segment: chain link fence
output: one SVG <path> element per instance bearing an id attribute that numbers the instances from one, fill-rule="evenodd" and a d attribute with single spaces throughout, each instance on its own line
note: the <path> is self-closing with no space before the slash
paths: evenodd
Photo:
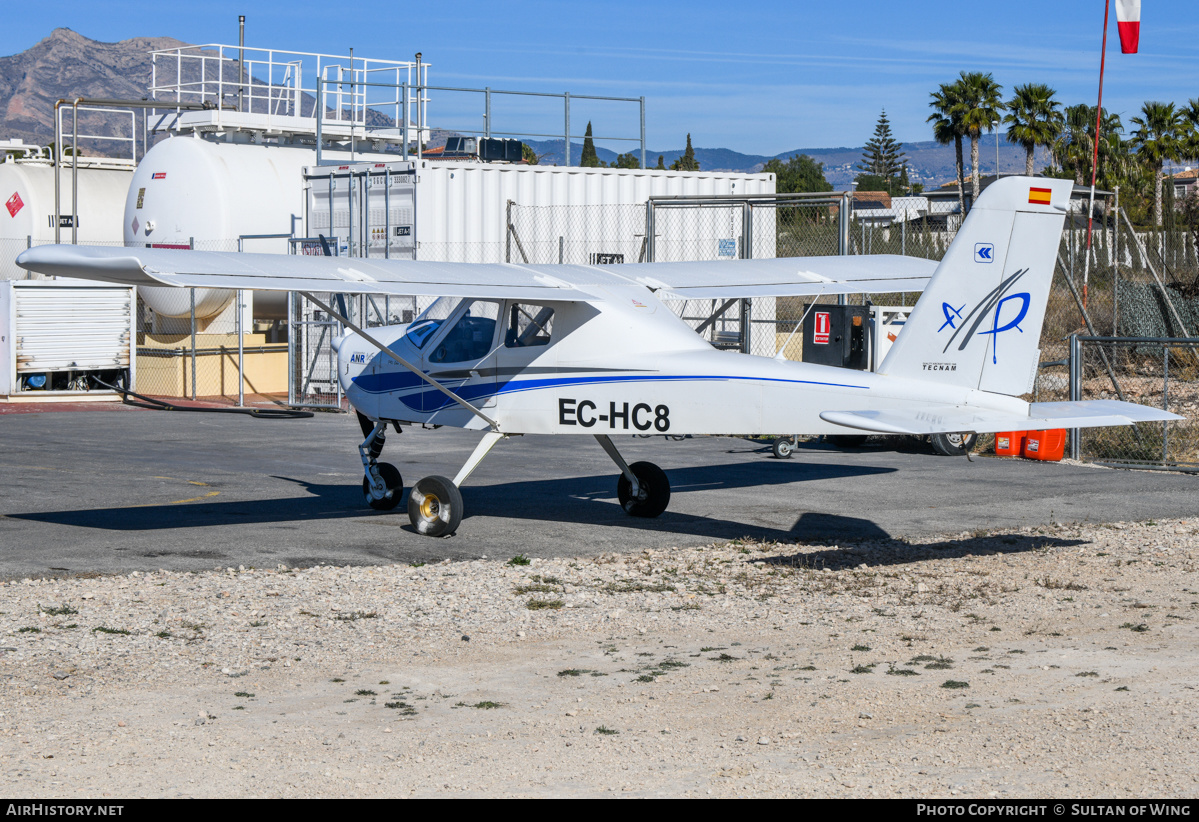
<path id="1" fill-rule="evenodd" d="M 342 323 L 300 292 L 289 295 L 288 404 L 296 407 L 349 409 L 337 376 L 337 355 L 330 342 L 345 331 Z M 327 292 L 315 292 L 311 295 L 362 328 L 410 323 L 420 311 L 416 297 L 393 296 L 349 295 Z"/>
<path id="2" fill-rule="evenodd" d="M 851 198 L 840 195 L 784 195 L 714 198 L 655 198 L 641 204 L 538 207 L 509 203 L 505 261 L 524 263 L 605 264 L 672 261 L 715 261 L 756 258 L 831 256 L 849 253 L 908 254 L 938 259 L 954 236 L 956 202 L 934 202 L 922 212 L 908 207 L 880 214 L 877 210 L 849 210 L 848 219 L 841 213 Z M 787 357 L 798 359 L 802 352 L 800 321 L 810 304 L 834 304 L 847 300 L 834 294 L 814 298 L 766 298 L 754 300 L 709 300 L 665 301 L 666 305 L 719 348 L 773 357 L 785 346 Z M 851 302 L 901 306 L 914 306 L 918 293 L 853 296 Z M 421 245 L 420 257 L 428 259 L 426 247 Z"/>
<path id="3" fill-rule="evenodd" d="M 1166 410 L 1184 417 L 1182 421 L 1143 423 L 1129 426 L 1072 431 L 1071 452 L 1076 458 L 1113 465 L 1199 470 L 1199 340 L 1188 338 L 1079 337 L 1075 337 L 1071 373 L 1071 399 L 1114 399 L 1138 403 Z"/>

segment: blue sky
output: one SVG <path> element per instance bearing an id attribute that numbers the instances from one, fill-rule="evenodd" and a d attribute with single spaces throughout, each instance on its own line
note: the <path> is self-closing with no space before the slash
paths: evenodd
<path id="1" fill-rule="evenodd" d="M 1006 91 L 1025 82 L 1048 82 L 1065 103 L 1095 102 L 1104 0 L 1006 0 L 1002 3 L 875 1 L 746 5 L 698 0 L 645 3 L 603 0 L 575 4 L 542 0 L 365 4 L 293 1 L 166 3 L 137 0 L 116 5 L 60 0 L 49 6 L 14 4 L 0 30 L 0 54 L 20 53 L 62 25 L 96 40 L 113 41 L 139 36 L 168 36 L 196 43 L 237 43 L 237 14 L 247 14 L 247 45 L 340 54 L 354 48 L 356 56 L 403 60 L 419 50 L 432 65 L 430 82 L 437 84 L 646 98 L 648 147 L 653 151 L 681 147 L 689 131 L 695 145 L 771 155 L 792 149 L 863 145 L 884 107 L 901 142 L 932 139 L 927 124 L 929 92 L 964 70 L 991 72 Z M 1182 102 L 1199 95 L 1199 5 L 1190 0 L 1145 0 L 1140 55 L 1120 55 L 1112 11 L 1104 102 L 1126 121 L 1149 99 Z M 571 115 L 574 134 L 593 119 L 597 133 L 637 134 L 636 107 L 576 101 Z M 530 130 L 561 130 L 560 111 L 546 103 L 540 110 L 496 112 L 497 125 Z M 445 95 L 430 104 L 432 123 L 451 125 L 474 121 L 476 108 Z"/>

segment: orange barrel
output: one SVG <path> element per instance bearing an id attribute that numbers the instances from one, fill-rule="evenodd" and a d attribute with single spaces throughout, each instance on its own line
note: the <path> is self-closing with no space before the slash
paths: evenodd
<path id="1" fill-rule="evenodd" d="M 995 434 L 994 451 L 997 456 L 1020 456 L 1022 452 L 1025 438 L 1028 432 L 1024 431 L 1012 431 L 1008 432 L 998 432 Z"/>
<path id="2" fill-rule="evenodd" d="M 1044 431 L 1032 431 L 1026 432 L 1022 454 L 1026 458 L 1047 461 L 1059 461 L 1063 458 L 1066 435 L 1066 429 L 1055 429 Z"/>

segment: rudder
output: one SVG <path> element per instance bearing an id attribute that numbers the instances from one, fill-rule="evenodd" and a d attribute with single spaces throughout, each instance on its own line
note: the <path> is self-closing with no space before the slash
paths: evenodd
<path id="1" fill-rule="evenodd" d="M 878 371 L 894 376 L 953 384 L 1012 396 L 1029 392 L 1039 359 L 1039 341 L 1066 211 L 1073 186 L 1072 180 L 1013 177 L 996 181 L 980 195 Z"/>

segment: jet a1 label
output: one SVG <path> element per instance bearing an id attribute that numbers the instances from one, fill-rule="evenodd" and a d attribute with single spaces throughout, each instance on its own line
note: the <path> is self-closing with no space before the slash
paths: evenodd
<path id="1" fill-rule="evenodd" d="M 639 431 L 647 431 L 653 428 L 660 432 L 668 432 L 670 425 L 668 406 L 661 404 L 654 406 L 644 403 L 636 404 L 609 402 L 605 413 L 599 413 L 602 407 L 591 401 L 561 398 L 559 402 L 559 425 L 576 425 L 587 428 L 602 424 L 610 430 L 628 430 L 630 426 Z"/>

